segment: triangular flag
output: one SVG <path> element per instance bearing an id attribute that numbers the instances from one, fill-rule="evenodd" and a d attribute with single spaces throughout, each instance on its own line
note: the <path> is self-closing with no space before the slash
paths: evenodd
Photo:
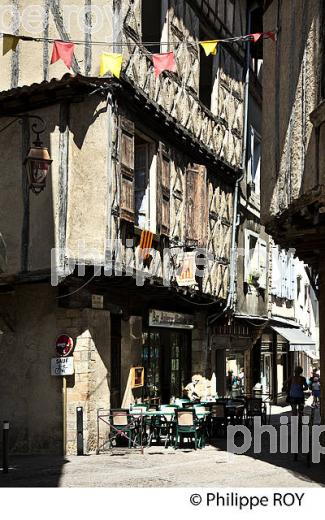
<path id="1" fill-rule="evenodd" d="M 19 37 L 11 35 L 4 34 L 3 37 L 3 56 L 11 50 L 15 51 L 17 46 L 19 42 Z"/>
<path id="2" fill-rule="evenodd" d="M 271 31 L 268 32 L 262 33 L 266 35 L 275 42 L 275 32 Z"/>
<path id="3" fill-rule="evenodd" d="M 251 33 L 253 34 L 249 34 L 249 35 L 254 42 L 255 43 L 260 39 L 263 33 Z"/>
<path id="4" fill-rule="evenodd" d="M 153 54 L 153 60 L 155 75 L 157 77 L 165 70 L 171 71 L 172 72 L 176 72 L 177 70 L 175 58 L 174 53 L 175 52 L 171 51 L 170 52 L 157 54 Z"/>
<path id="5" fill-rule="evenodd" d="M 122 63 L 123 59 L 122 54 L 110 53 L 103 52 L 101 56 L 100 69 L 100 76 L 102 76 L 108 72 L 111 72 L 115 77 L 120 78 L 121 69 L 122 67 Z"/>
<path id="6" fill-rule="evenodd" d="M 200 43 L 203 48 L 205 52 L 206 56 L 207 56 L 211 55 L 209 54 L 216 55 L 217 50 L 218 40 L 211 40 L 209 41 L 204 41 L 200 42 Z"/>
<path id="7" fill-rule="evenodd" d="M 72 64 L 74 50 L 75 44 L 72 42 L 70 42 L 54 41 L 53 46 L 52 56 L 51 60 L 51 64 L 53 64 L 59 60 L 60 58 L 64 62 L 66 66 L 70 69 Z"/>

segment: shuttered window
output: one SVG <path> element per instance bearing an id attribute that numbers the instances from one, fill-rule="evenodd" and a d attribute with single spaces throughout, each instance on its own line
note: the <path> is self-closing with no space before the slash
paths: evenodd
<path id="1" fill-rule="evenodd" d="M 288 253 L 284 250 L 282 250 L 276 245 L 272 245 L 272 281 L 271 294 L 279 298 L 290 300 L 294 300 L 296 297 L 297 288 L 296 265 L 293 255 Z"/>
<path id="2" fill-rule="evenodd" d="M 168 235 L 170 234 L 170 174 L 171 164 L 169 150 L 163 143 L 159 143 L 157 166 L 157 225 L 159 234 Z"/>
<path id="3" fill-rule="evenodd" d="M 120 125 L 120 131 L 119 135 L 120 139 L 120 183 L 121 194 L 120 197 L 120 214 L 121 218 L 131 222 L 134 222 L 134 210 L 135 206 L 134 187 L 134 123 L 121 115 L 119 119 Z"/>
<path id="4" fill-rule="evenodd" d="M 142 144 L 136 144 L 135 149 L 135 225 L 143 229 L 147 229 L 147 226 L 149 218 L 149 169 L 148 165 L 149 159 L 149 145 L 146 143 Z"/>
<path id="5" fill-rule="evenodd" d="M 245 256 L 244 277 L 244 281 L 249 284 L 255 285 L 262 289 L 266 289 L 267 285 L 267 243 L 258 236 L 258 234 L 246 229 L 245 232 Z"/>

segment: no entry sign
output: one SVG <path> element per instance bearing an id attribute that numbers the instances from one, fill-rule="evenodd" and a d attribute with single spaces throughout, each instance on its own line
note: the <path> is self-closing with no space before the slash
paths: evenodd
<path id="1" fill-rule="evenodd" d="M 67 335 L 63 334 L 57 338 L 56 343 L 56 351 L 58 356 L 62 357 L 66 357 L 70 355 L 72 351 L 74 346 L 73 339 Z"/>

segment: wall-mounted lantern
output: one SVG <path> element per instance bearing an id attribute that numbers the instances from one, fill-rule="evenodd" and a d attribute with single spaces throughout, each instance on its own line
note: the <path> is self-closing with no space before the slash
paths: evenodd
<path id="1" fill-rule="evenodd" d="M 26 119 L 34 119 L 40 122 L 32 124 L 32 131 L 36 134 L 36 138 L 29 150 L 24 162 L 27 171 L 29 188 L 36 194 L 38 194 L 46 187 L 46 180 L 52 161 L 47 147 L 45 147 L 40 139 L 40 134 L 44 132 L 46 128 L 46 125 L 43 119 L 39 116 L 27 114 L 15 115 L 5 114 L 5 117 L 13 117 L 14 119 L 4 127 L 0 129 L 0 133 L 16 122 Z M 40 130 L 38 127 L 39 123 L 41 124 Z"/>
<path id="2" fill-rule="evenodd" d="M 43 124 L 43 128 L 41 130 L 37 130 L 37 123 L 32 124 L 32 131 L 37 135 L 36 139 L 33 143 L 24 162 L 27 171 L 29 187 L 35 194 L 39 194 L 46 186 L 46 180 L 52 161 L 47 147 L 45 147 L 40 139 L 40 134 L 45 131 L 46 127 L 44 121 L 37 117 Z"/>

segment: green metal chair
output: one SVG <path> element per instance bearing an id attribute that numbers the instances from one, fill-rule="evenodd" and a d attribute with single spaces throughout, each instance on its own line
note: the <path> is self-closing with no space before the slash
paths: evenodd
<path id="1" fill-rule="evenodd" d="M 109 442 L 111 449 L 113 446 L 112 441 L 121 438 L 127 438 L 128 442 L 128 447 L 131 448 L 135 435 L 136 431 L 136 427 L 133 421 L 132 417 L 127 409 L 111 409 L 110 414 L 110 422 L 111 426 L 109 434 Z"/>
<path id="2" fill-rule="evenodd" d="M 200 426 L 197 421 L 195 415 L 195 409 L 186 409 L 175 409 L 175 435 L 174 448 L 177 449 L 180 443 L 181 437 L 191 438 L 194 439 L 194 449 L 201 448 L 202 446 L 202 438 L 200 434 Z"/>

